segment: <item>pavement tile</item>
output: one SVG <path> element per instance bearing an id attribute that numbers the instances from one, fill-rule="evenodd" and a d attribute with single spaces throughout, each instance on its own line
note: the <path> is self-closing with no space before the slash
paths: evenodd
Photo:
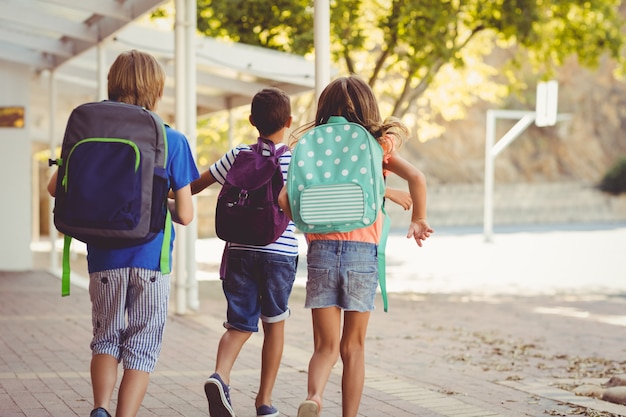
<path id="1" fill-rule="evenodd" d="M 360 417 L 395 416 L 458 417 L 575 415 L 575 407 L 587 407 L 605 415 L 626 415 L 626 407 L 574 395 L 557 387 L 559 383 L 584 373 L 596 381 L 608 379 L 613 370 L 620 370 L 626 348 L 622 317 L 625 301 L 618 295 L 602 295 L 597 297 L 543 296 L 516 297 L 512 295 L 487 297 L 437 294 L 394 294 L 390 295 L 390 312 L 384 314 L 378 297 L 376 311 L 372 314 L 366 347 L 366 379 Z M 73 287 L 71 297 L 60 297 L 58 277 L 43 271 L 0 272 L 0 417 L 57 417 L 87 416 L 91 408 L 91 390 L 89 376 L 90 304 L 87 292 L 82 287 Z M 205 379 L 212 373 L 217 346 L 224 329 L 225 303 L 219 282 L 203 280 L 200 284 L 200 309 L 184 316 L 171 313 L 166 328 L 163 350 L 138 417 L 208 417 L 208 408 L 202 387 Z M 306 396 L 306 371 L 312 347 L 310 312 L 303 308 L 304 289 L 295 287 L 291 301 L 292 315 L 287 323 L 284 359 L 275 387 L 274 402 L 284 416 L 295 416 L 299 404 Z M 233 406 L 239 417 L 254 416 L 254 399 L 258 386 L 262 335 L 253 335 L 242 350 L 231 376 Z M 339 416 L 341 412 L 341 362 L 334 368 L 327 386 L 323 417 Z"/>

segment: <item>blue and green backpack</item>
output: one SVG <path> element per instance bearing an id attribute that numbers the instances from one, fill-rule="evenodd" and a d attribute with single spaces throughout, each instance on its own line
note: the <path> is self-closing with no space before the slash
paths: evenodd
<path id="1" fill-rule="evenodd" d="M 62 295 L 69 295 L 69 250 L 72 237 L 95 247 L 108 249 L 129 247 L 148 242 L 164 229 L 165 235 L 161 253 L 161 272 L 170 273 L 169 252 L 171 236 L 171 218 L 167 207 L 168 179 L 166 170 L 167 152 L 167 142 L 164 124 L 158 115 L 140 106 L 106 100 L 82 104 L 72 111 L 67 124 L 59 159 L 49 161 L 49 165 L 58 164 L 58 171 L 54 212 L 54 223 L 56 228 L 65 235 L 63 259 Z"/>
<path id="2" fill-rule="evenodd" d="M 385 280 L 385 259 L 384 250 L 390 224 L 389 219 L 384 210 L 385 181 L 383 174 L 383 149 L 374 137 L 360 124 L 349 122 L 343 117 L 331 116 L 327 123 L 316 126 L 301 137 L 293 150 L 288 173 L 287 190 L 294 223 L 303 233 L 316 233 L 347 232 L 372 225 L 380 213 L 385 216 L 382 236 L 378 246 L 379 270 L 379 281 L 383 298 L 385 311 L 387 311 L 387 298 Z"/>

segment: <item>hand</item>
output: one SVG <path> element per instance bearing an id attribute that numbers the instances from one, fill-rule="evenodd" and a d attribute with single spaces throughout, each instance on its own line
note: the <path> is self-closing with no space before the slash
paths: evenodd
<path id="1" fill-rule="evenodd" d="M 388 187 L 385 192 L 385 197 L 388 198 L 395 203 L 403 207 L 404 210 L 409 210 L 412 206 L 412 199 L 410 193 L 405 191 Z"/>
<path id="2" fill-rule="evenodd" d="M 414 238 L 419 247 L 422 247 L 422 241 L 428 238 L 434 231 L 427 223 L 426 219 L 419 219 L 416 221 L 411 221 L 407 235 L 407 239 Z"/>

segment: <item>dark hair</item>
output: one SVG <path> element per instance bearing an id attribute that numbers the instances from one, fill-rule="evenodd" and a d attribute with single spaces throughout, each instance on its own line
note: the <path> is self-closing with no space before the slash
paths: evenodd
<path id="1" fill-rule="evenodd" d="M 251 119 L 253 123 L 258 130 L 261 136 L 268 136 L 278 131 L 284 127 L 291 116 L 291 106 L 289 97 L 281 90 L 277 88 L 265 88 L 257 93 L 252 99 L 251 108 Z"/>

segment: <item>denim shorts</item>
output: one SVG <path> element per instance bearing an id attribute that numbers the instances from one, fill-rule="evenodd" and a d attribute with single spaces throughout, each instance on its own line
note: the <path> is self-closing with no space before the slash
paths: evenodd
<path id="1" fill-rule="evenodd" d="M 257 251 L 232 249 L 226 248 L 222 262 L 226 262 L 222 282 L 223 288 L 227 301 L 227 320 L 224 324 L 225 327 L 250 332 L 257 332 L 259 319 L 269 323 L 280 322 L 289 317 L 290 313 L 288 302 L 295 280 L 297 264 L 297 256 L 293 256 Z"/>
<path id="2" fill-rule="evenodd" d="M 306 285 L 306 293 L 305 308 L 322 308 L 335 306 L 350 311 L 366 312 L 374 310 L 374 303 L 378 282 L 378 268 L 377 245 L 370 243 L 351 241 L 327 240 L 317 240 L 309 242 L 307 257 L 307 263 L 308 277 Z"/>

